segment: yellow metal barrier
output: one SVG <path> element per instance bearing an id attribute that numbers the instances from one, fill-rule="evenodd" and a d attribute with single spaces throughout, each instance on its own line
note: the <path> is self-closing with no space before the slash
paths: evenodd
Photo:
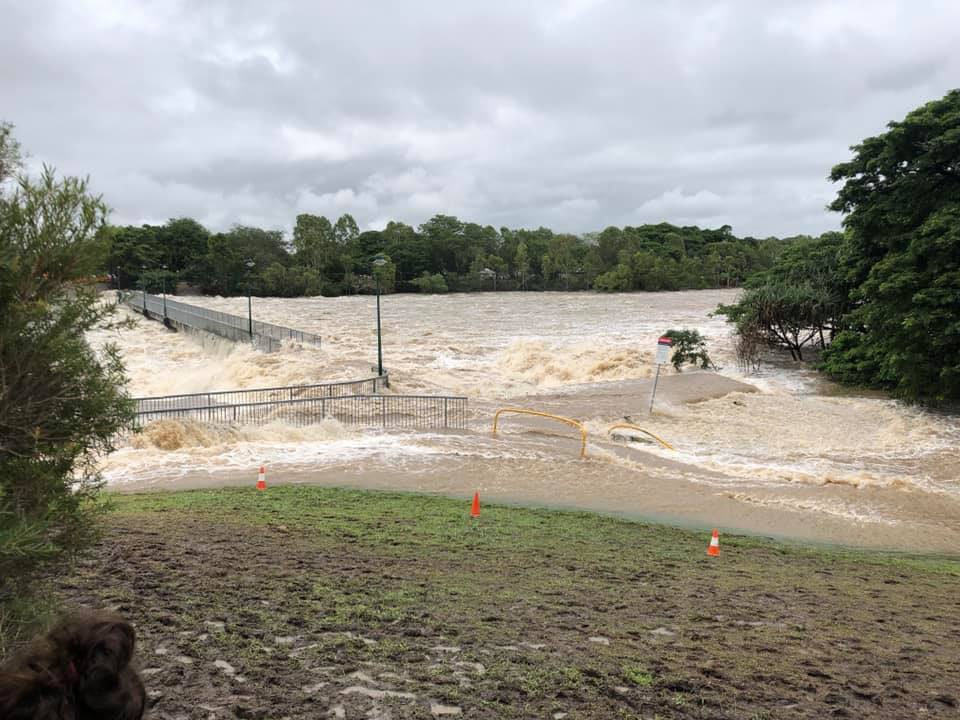
<path id="1" fill-rule="evenodd" d="M 494 417 L 493 426 L 493 435 L 497 434 L 498 423 L 500 415 L 504 413 L 524 414 L 556 420 L 576 428 L 581 432 L 581 447 L 580 458 L 586 458 L 587 429 L 578 421 L 570 418 L 528 409 L 507 407 L 497 410 Z"/>
<path id="2" fill-rule="evenodd" d="M 675 448 L 669 443 L 650 432 L 638 426 L 631 424 L 615 424 L 608 428 L 607 432 L 610 433 L 616 429 L 630 429 L 644 433 L 653 439 L 666 449 L 675 450 Z"/>

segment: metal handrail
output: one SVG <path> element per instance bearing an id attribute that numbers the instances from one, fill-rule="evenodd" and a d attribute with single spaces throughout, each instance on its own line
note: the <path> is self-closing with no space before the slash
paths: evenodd
<path id="1" fill-rule="evenodd" d="M 611 425 L 606 431 L 611 434 L 614 429 L 630 429 L 641 432 L 652 438 L 663 447 L 670 450 L 675 451 L 675 449 L 671 444 L 645 429 L 632 424 L 622 423 Z"/>
<path id="2" fill-rule="evenodd" d="M 168 400 L 182 398 L 190 398 L 213 395 L 230 395 L 248 393 L 265 392 L 307 390 L 319 388 L 334 387 L 366 383 L 382 384 L 389 387 L 388 374 L 381 376 L 375 376 L 359 380 L 335 381 L 323 383 L 288 386 L 279 386 L 230 390 L 175 394 L 158 396 L 148 396 L 132 398 L 136 402 L 158 400 Z"/>
<path id="3" fill-rule="evenodd" d="M 175 407 L 141 411 L 136 414 L 135 426 L 142 427 L 147 423 L 168 418 L 191 418 L 214 423 L 247 424 L 263 424 L 278 420 L 290 421 L 297 424 L 310 424 L 330 416 L 347 425 L 374 426 L 384 428 L 423 428 L 466 429 L 468 398 L 460 396 L 354 395 L 277 400 L 258 402 Z"/>
<path id="4" fill-rule="evenodd" d="M 128 305 L 146 314 L 152 314 L 166 321 L 171 321 L 187 327 L 212 333 L 235 341 L 250 339 L 266 346 L 265 350 L 272 351 L 277 349 L 279 341 L 286 339 L 292 339 L 302 343 L 321 345 L 321 337 L 313 333 L 257 320 L 251 322 L 250 318 L 205 308 L 149 294 L 138 293 L 129 295 L 124 299 Z"/>
<path id="5" fill-rule="evenodd" d="M 493 427 L 493 435 L 497 435 L 499 416 L 504 413 L 524 414 L 556 420 L 567 424 L 580 430 L 581 436 L 581 448 L 580 457 L 585 459 L 588 432 L 583 424 L 574 419 L 549 413 L 522 408 L 505 407 L 497 410 L 494 416 Z"/>

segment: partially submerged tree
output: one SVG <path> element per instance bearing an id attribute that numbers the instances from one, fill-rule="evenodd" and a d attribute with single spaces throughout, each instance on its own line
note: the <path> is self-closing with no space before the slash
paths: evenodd
<path id="1" fill-rule="evenodd" d="M 848 290 L 839 261 L 843 238 L 839 233 L 826 233 L 819 238 L 800 239 L 785 249 L 771 268 L 750 278 L 746 290 L 735 304 L 719 306 L 717 311 L 736 325 L 735 340 L 739 364 L 746 369 L 755 368 L 762 350 L 772 348 L 785 348 L 794 360 L 804 360 L 804 348 L 811 346 L 824 347 L 839 329 L 844 312 L 849 308 Z"/>
<path id="2" fill-rule="evenodd" d="M 89 193 L 86 181 L 70 177 L 58 180 L 47 167 L 36 181 L 20 175 L 11 189 L 0 197 L 0 607 L 17 582 L 26 580 L 40 564 L 79 547 L 93 536 L 95 508 L 91 501 L 102 482 L 97 467 L 97 457 L 112 449 L 115 437 L 132 419 L 132 404 L 125 392 L 126 378 L 116 349 L 109 346 L 97 351 L 88 342 L 84 333 L 108 322 L 114 307 L 102 301 L 93 287 L 85 282 L 101 262 L 103 245 L 99 233 L 108 210 L 101 200 Z"/>
<path id="3" fill-rule="evenodd" d="M 672 329 L 663 334 L 673 340 L 672 364 L 677 371 L 681 371 L 683 366 L 687 364 L 693 364 L 703 369 L 710 369 L 716 367 L 708 355 L 706 341 L 697 330 L 678 330 Z"/>
<path id="4" fill-rule="evenodd" d="M 803 360 L 803 348 L 820 337 L 827 318 L 820 314 L 824 299 L 821 292 L 810 283 L 792 284 L 770 282 L 747 290 L 735 305 L 720 307 L 719 311 L 736 324 L 737 336 L 748 336 L 768 347 L 782 347 L 787 349 L 794 360 Z"/>

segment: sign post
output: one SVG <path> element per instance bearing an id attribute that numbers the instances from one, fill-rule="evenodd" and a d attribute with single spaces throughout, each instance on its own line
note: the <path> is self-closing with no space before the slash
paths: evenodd
<path id="1" fill-rule="evenodd" d="M 653 407 L 658 383 L 661 366 L 669 361 L 673 340 L 669 337 L 663 336 L 658 339 L 656 358 L 655 360 L 657 368 L 650 399 L 650 403 L 648 413 L 652 414 Z"/>

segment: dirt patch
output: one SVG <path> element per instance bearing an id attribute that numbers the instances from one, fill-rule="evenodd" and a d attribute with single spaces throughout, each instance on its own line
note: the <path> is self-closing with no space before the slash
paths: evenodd
<path id="1" fill-rule="evenodd" d="M 259 497 L 253 492 L 190 493 L 190 502 L 125 499 L 101 545 L 57 586 L 66 605 L 114 608 L 136 622 L 140 640 L 138 653 L 155 719 L 274 718 L 688 718 L 957 717 L 960 674 L 960 579 L 952 571 L 901 563 L 802 551 L 726 538 L 721 559 L 706 558 L 706 539 L 682 531 L 577 514 L 486 507 L 480 528 L 470 526 L 464 507 L 450 501 L 308 488 L 284 488 Z"/>

